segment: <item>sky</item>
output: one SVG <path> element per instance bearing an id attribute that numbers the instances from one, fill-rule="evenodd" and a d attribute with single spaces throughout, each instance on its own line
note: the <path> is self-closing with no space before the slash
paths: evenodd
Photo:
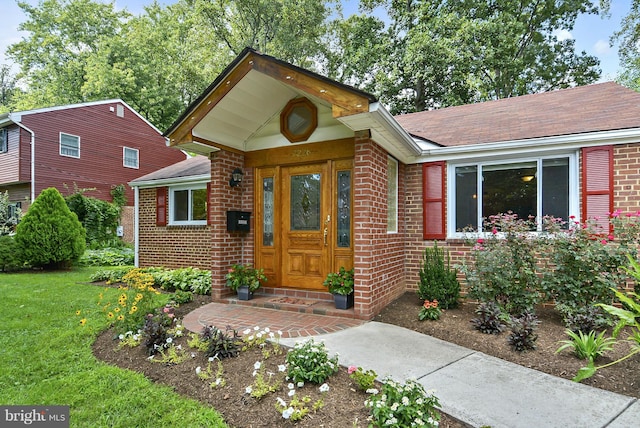
<path id="1" fill-rule="evenodd" d="M 579 16 L 574 29 L 571 33 L 567 32 L 558 35 L 559 38 L 573 38 L 576 42 L 576 48 L 578 52 L 584 51 L 599 58 L 602 71 L 601 81 L 614 80 L 619 70 L 619 60 L 616 46 L 610 48 L 609 39 L 620 27 L 621 19 L 628 14 L 631 6 L 631 0 L 611 0 L 611 18 L 605 18 L 589 15 Z M 0 0 L 0 13 L 4 16 L 3 23 L 0 27 L 0 64 L 10 63 L 4 54 L 8 46 L 21 40 L 27 34 L 18 31 L 18 25 L 27 19 L 17 4 L 17 0 Z M 150 4 L 153 0 L 115 0 L 117 9 L 125 8 L 132 14 L 137 15 L 143 12 L 144 5 Z M 342 1 L 345 16 L 357 11 L 357 0 Z M 176 0 L 157 0 L 160 5 L 174 4 Z M 39 0 L 21 0 L 33 5 L 37 5 Z M 110 0 L 100 0 L 106 3 Z"/>

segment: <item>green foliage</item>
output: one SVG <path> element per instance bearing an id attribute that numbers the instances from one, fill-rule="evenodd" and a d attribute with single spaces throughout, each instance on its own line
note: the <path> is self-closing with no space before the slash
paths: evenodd
<path id="1" fill-rule="evenodd" d="M 577 358 L 582 359 L 587 359 L 591 361 L 594 361 L 606 352 L 612 350 L 615 343 L 615 339 L 605 337 L 606 331 L 602 331 L 598 336 L 594 330 L 586 334 L 581 331 L 575 332 L 567 328 L 566 333 L 570 338 L 570 340 L 561 341 L 562 345 L 555 351 L 558 353 L 568 348 L 572 348 Z"/>
<path id="2" fill-rule="evenodd" d="M 129 266 L 134 264 L 135 256 L 133 249 L 126 247 L 122 247 L 118 248 L 105 248 L 97 250 L 87 250 L 79 260 L 79 265 L 84 266 Z"/>
<path id="3" fill-rule="evenodd" d="M 234 264 L 228 271 L 228 272 L 225 276 L 226 282 L 226 286 L 236 292 L 240 286 L 248 286 L 250 291 L 254 292 L 261 286 L 261 282 L 266 282 L 267 278 L 264 274 L 262 269 L 253 268 L 251 265 L 246 265 Z"/>
<path id="4" fill-rule="evenodd" d="M 479 316 L 470 321 L 476 329 L 486 334 L 498 334 L 503 331 L 506 327 L 503 320 L 504 319 L 500 307 L 494 302 L 484 302 L 479 305 L 475 311 L 475 314 Z"/>
<path id="5" fill-rule="evenodd" d="M 16 226 L 21 218 L 22 214 L 20 209 L 16 209 L 16 215 L 10 217 L 9 214 L 10 214 L 9 209 L 10 204 L 8 191 L 0 192 L 0 236 L 7 235 L 14 232 Z"/>
<path id="6" fill-rule="evenodd" d="M 468 283 L 470 297 L 475 298 L 483 302 L 496 302 L 500 307 L 502 311 L 510 315 L 518 316 L 526 312 L 533 312 L 536 303 L 540 301 L 540 281 L 537 273 L 536 252 L 539 247 L 536 239 L 530 236 L 530 231 L 535 229 L 533 222 L 529 220 L 518 219 L 516 214 L 509 213 L 490 216 L 483 227 L 488 231 L 486 238 L 480 238 L 476 240 L 471 253 L 473 260 L 472 265 L 464 264 L 462 269 L 466 276 Z"/>
<path id="7" fill-rule="evenodd" d="M 427 427 L 437 427 L 440 415 L 436 408 L 440 405 L 436 396 L 424 390 L 423 386 L 415 380 L 409 380 L 402 384 L 388 378 L 382 382 L 381 391 L 375 393 L 365 402 L 365 406 L 370 408 L 371 414 L 371 419 L 373 426 L 410 427 L 422 426 Z"/>
<path id="8" fill-rule="evenodd" d="M 0 281 L 0 294 L 8 303 L 4 309 L 0 337 L 0 347 L 3 351 L 2 384 L 0 391 L 0 402 L 9 405 L 29 403 L 65 403 L 72 406 L 72 427 L 137 427 L 141 428 L 182 426 L 195 427 L 226 427 L 222 417 L 209 405 L 181 396 L 170 388 L 151 381 L 140 373 L 106 364 L 95 357 L 91 348 L 98 334 L 109 326 L 96 304 L 96 285 L 86 284 L 94 268 L 75 268 L 69 271 L 4 273 Z M 119 291 L 113 287 L 105 291 L 105 298 L 117 299 Z M 83 327 L 76 313 L 79 309 L 88 320 Z M 99 397 L 100 405 L 90 397 Z"/>
<path id="9" fill-rule="evenodd" d="M 510 326 L 511 332 L 507 340 L 514 350 L 521 352 L 528 350 L 532 350 L 536 348 L 535 343 L 538 337 L 535 331 L 540 322 L 535 314 L 531 313 L 524 313 L 519 317 L 510 319 Z"/>
<path id="10" fill-rule="evenodd" d="M 317 384 L 321 384 L 327 380 L 330 376 L 338 371 L 338 355 L 330 358 L 324 344 L 315 342 L 313 338 L 296 343 L 294 348 L 290 349 L 286 357 L 286 362 L 288 365 L 288 375 L 295 383 L 300 382 L 312 382 Z"/>
<path id="11" fill-rule="evenodd" d="M 348 272 L 342 265 L 337 273 L 332 272 L 328 274 L 326 279 L 323 281 L 323 285 L 328 288 L 328 291 L 333 294 L 344 295 L 348 295 L 352 293 L 354 289 L 354 269 L 348 270 Z"/>
<path id="12" fill-rule="evenodd" d="M 96 198 L 84 196 L 80 190 L 70 196 L 66 197 L 65 201 L 70 210 L 76 214 L 86 231 L 86 237 L 87 245 L 91 248 L 103 248 L 109 245 L 122 245 L 120 240 L 115 234 L 116 228 L 118 227 L 120 219 L 120 208 L 115 204 L 104 201 Z"/>
<path id="13" fill-rule="evenodd" d="M 13 236 L 4 235 L 0 235 L 0 272 L 8 272 L 18 270 L 24 266 L 22 260 L 18 247 Z"/>
<path id="14" fill-rule="evenodd" d="M 564 324 L 567 328 L 574 332 L 588 333 L 593 330 L 604 330 L 612 324 L 611 318 L 602 308 L 593 305 L 581 307 L 573 305 L 569 306 L 562 304 L 556 304 L 556 310 L 562 315 Z"/>
<path id="15" fill-rule="evenodd" d="M 373 370 L 365 370 L 361 367 L 349 366 L 348 371 L 349 377 L 357 384 L 359 389 L 363 391 L 367 391 L 375 386 L 375 380 L 378 374 Z"/>
<path id="16" fill-rule="evenodd" d="M 157 267 L 149 267 L 147 268 L 141 268 L 140 272 L 150 275 L 152 280 L 151 284 L 155 287 L 159 287 L 167 291 L 189 291 L 195 294 L 206 295 L 210 293 L 211 287 L 211 276 L 210 271 L 202 270 L 195 268 L 182 268 L 173 270 Z M 107 281 L 110 283 L 115 283 L 122 282 L 123 276 L 127 274 L 134 267 L 125 267 L 121 268 L 108 270 L 98 270 L 91 278 L 92 281 Z"/>
<path id="17" fill-rule="evenodd" d="M 188 303 L 192 301 L 193 301 L 193 293 L 185 291 L 177 290 L 177 291 L 170 295 L 170 301 L 171 301 L 178 305 Z"/>
<path id="18" fill-rule="evenodd" d="M 232 329 L 229 326 L 224 332 L 214 326 L 207 326 L 202 330 L 201 339 L 208 342 L 207 350 L 204 352 L 205 356 L 221 359 L 235 357 L 240 353 L 240 339 L 237 331 Z"/>
<path id="19" fill-rule="evenodd" d="M 427 320 L 434 320 L 434 321 L 439 319 L 441 315 L 441 311 L 438 304 L 438 300 L 428 301 L 430 300 L 425 300 L 418 317 L 420 321 Z"/>
<path id="20" fill-rule="evenodd" d="M 418 286 L 418 297 L 422 300 L 437 300 L 441 308 L 446 309 L 454 308 L 458 306 L 460 295 L 460 285 L 457 279 L 457 270 L 450 267 L 450 257 L 448 251 L 439 248 L 436 241 L 432 247 L 426 247 L 424 251 L 424 255 L 420 271 L 420 282 Z"/>
<path id="21" fill-rule="evenodd" d="M 612 233 L 599 227 L 594 221 L 588 221 L 582 224 L 572 221 L 567 229 L 560 229 L 556 219 L 546 219 L 545 226 L 549 233 L 545 252 L 550 262 L 550 268 L 544 272 L 542 286 L 547 298 L 554 300 L 565 319 L 570 321 L 580 314 L 584 313 L 584 309 L 598 303 L 610 303 L 614 297 L 611 289 L 623 285 L 628 275 L 618 267 L 626 265 L 626 254 L 635 255 L 640 233 L 640 218 L 636 215 L 621 215 L 620 211 L 616 211 L 609 217 L 614 229 Z M 606 326 L 597 321 L 596 329 Z"/>
<path id="22" fill-rule="evenodd" d="M 16 243 L 20 248 L 25 261 L 34 266 L 50 269 L 69 267 L 72 263 L 80 258 L 85 251 L 85 231 L 75 214 L 70 211 L 57 189 L 49 188 L 42 191 L 32 204 L 17 228 L 15 237 Z"/>
<path id="23" fill-rule="evenodd" d="M 122 282 L 122 278 L 131 270 L 135 267 L 126 267 L 117 269 L 97 270 L 91 275 L 90 280 L 93 282 L 105 281 L 109 284 Z"/>
<path id="24" fill-rule="evenodd" d="M 112 197 L 112 203 L 120 209 L 127 204 L 126 192 L 126 188 L 124 184 L 119 184 L 112 187 L 110 193 Z"/>

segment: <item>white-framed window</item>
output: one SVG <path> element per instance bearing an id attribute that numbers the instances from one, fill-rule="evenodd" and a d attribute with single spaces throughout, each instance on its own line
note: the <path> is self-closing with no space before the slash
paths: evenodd
<path id="1" fill-rule="evenodd" d="M 206 225 L 207 221 L 207 189 L 205 184 L 199 185 L 171 187 L 169 197 L 169 225 Z"/>
<path id="2" fill-rule="evenodd" d="M 8 151 L 8 131 L 6 128 L 2 128 L 1 130 L 0 128 L 0 153 L 4 153 Z"/>
<path id="3" fill-rule="evenodd" d="M 398 229 L 398 161 L 390 156 L 388 158 L 387 170 L 388 192 L 388 196 L 387 229 L 388 233 L 395 233 Z"/>
<path id="4" fill-rule="evenodd" d="M 535 218 L 538 231 L 542 230 L 541 219 L 545 216 L 551 216 L 568 220 L 571 214 L 577 218 L 579 205 L 577 153 L 573 152 L 560 155 L 458 164 L 453 163 L 448 165 L 448 236 L 454 237 L 464 229 L 478 230 L 483 225 L 483 220 L 494 214 L 512 212 L 522 219 Z"/>
<path id="5" fill-rule="evenodd" d="M 139 150 L 137 149 L 127 147 L 123 147 L 123 166 L 125 167 L 137 169 L 139 168 Z"/>
<path id="6" fill-rule="evenodd" d="M 59 151 L 60 155 L 70 157 L 76 158 L 80 158 L 80 137 L 73 135 L 60 132 L 60 147 Z"/>

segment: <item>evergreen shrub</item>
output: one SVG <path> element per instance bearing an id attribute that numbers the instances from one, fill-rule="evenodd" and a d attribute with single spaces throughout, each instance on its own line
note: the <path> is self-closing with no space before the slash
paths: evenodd
<path id="1" fill-rule="evenodd" d="M 433 247 L 426 247 L 424 251 L 424 256 L 420 271 L 420 281 L 418 291 L 418 297 L 423 301 L 428 300 L 430 301 L 437 300 L 440 308 L 445 309 L 454 308 L 458 306 L 460 295 L 460 285 L 457 279 L 457 270 L 450 267 L 450 257 L 448 252 L 439 248 L 436 241 Z"/>

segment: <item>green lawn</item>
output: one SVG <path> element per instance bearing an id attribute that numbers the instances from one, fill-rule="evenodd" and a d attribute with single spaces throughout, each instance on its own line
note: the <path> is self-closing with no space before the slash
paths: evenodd
<path id="1" fill-rule="evenodd" d="M 0 315 L 0 405 L 70 405 L 71 427 L 221 427 L 226 426 L 216 411 L 193 400 L 186 399 L 174 393 L 168 388 L 156 385 L 137 373 L 110 366 L 95 359 L 91 351 L 91 345 L 97 334 L 107 326 L 107 320 L 97 306 L 98 294 L 104 290 L 88 283 L 91 274 L 97 268 L 81 268 L 68 272 L 0 274 L 0 300 L 2 304 Z M 87 325 L 81 327 L 77 309 L 88 319 Z M 103 292 L 117 294 L 116 288 Z"/>

